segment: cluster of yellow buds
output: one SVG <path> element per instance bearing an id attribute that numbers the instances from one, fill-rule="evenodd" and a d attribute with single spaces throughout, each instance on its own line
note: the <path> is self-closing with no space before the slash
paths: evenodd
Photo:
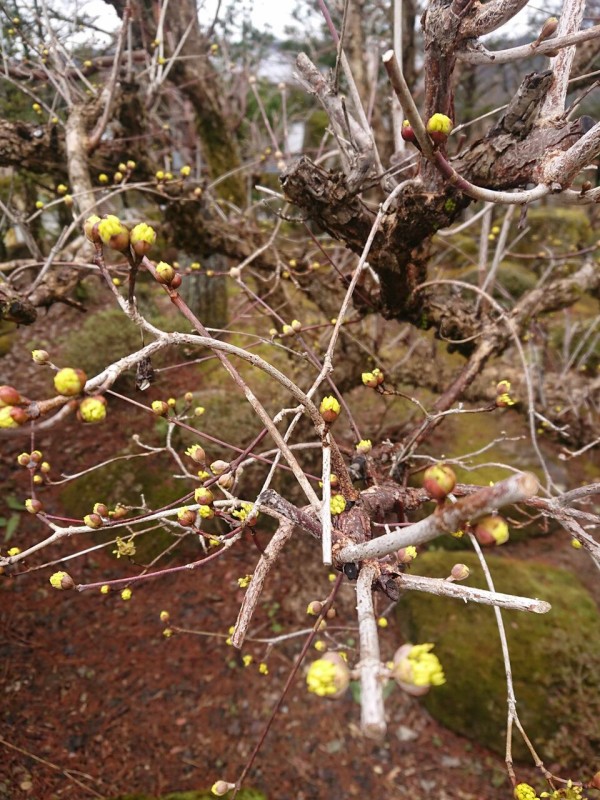
<path id="1" fill-rule="evenodd" d="M 117 216 L 109 214 L 101 218 L 97 215 L 92 215 L 85 220 L 83 227 L 87 239 L 96 244 L 102 244 L 123 253 L 127 252 L 131 248 L 136 255 L 140 257 L 146 255 L 155 243 L 156 239 L 156 232 L 151 226 L 144 222 L 135 225 L 130 231 Z M 101 183 L 108 183 L 108 177 L 102 173 L 98 178 Z M 120 166 L 129 169 L 129 164 L 135 166 L 135 162 L 128 162 Z M 119 172 L 120 180 L 124 176 Z"/>
<path id="2" fill-rule="evenodd" d="M 401 688 L 408 693 L 417 696 L 427 693 L 431 686 L 439 686 L 445 684 L 445 676 L 440 662 L 436 655 L 431 652 L 434 646 L 431 642 L 418 645 L 406 644 L 399 648 L 394 655 L 392 673 L 393 677 Z"/>
<path id="3" fill-rule="evenodd" d="M 243 502 L 240 509 L 238 509 L 232 512 L 232 516 L 237 518 L 243 523 L 251 527 L 255 525 L 258 515 L 258 511 L 255 511 L 251 517 L 251 513 L 254 506 L 251 502 Z"/>
<path id="4" fill-rule="evenodd" d="M 497 407 L 506 407 L 515 405 L 515 400 L 510 396 L 511 384 L 508 380 L 501 380 L 496 387 L 496 398 L 495 402 Z"/>
<path id="5" fill-rule="evenodd" d="M 399 549 L 396 553 L 399 563 L 404 564 L 409 564 L 417 558 L 418 554 L 416 547 L 412 546 L 407 546 Z"/>
<path id="6" fill-rule="evenodd" d="M 333 516 L 341 514 L 345 510 L 346 506 L 346 500 L 342 494 L 336 494 L 331 497 L 330 502 L 330 511 Z"/>
<path id="7" fill-rule="evenodd" d="M 515 787 L 513 792 L 515 800 L 539 800 L 539 799 L 533 787 L 526 783 L 520 783 Z"/>
<path id="8" fill-rule="evenodd" d="M 181 285 L 182 280 L 181 275 L 176 272 L 174 267 L 166 262 L 160 261 L 156 267 L 156 278 L 158 282 L 166 286 L 176 289 Z"/>
<path id="9" fill-rule="evenodd" d="M 80 394 L 83 390 L 87 380 L 87 376 L 82 370 L 70 367 L 66 367 L 59 370 L 54 377 L 54 386 L 56 391 L 63 396 L 72 397 Z"/>
<path id="10" fill-rule="evenodd" d="M 78 413 L 81 420 L 86 423 L 91 424 L 102 422 L 106 417 L 107 411 L 105 398 L 101 395 L 95 395 L 83 399 L 79 406 Z"/>
<path id="11" fill-rule="evenodd" d="M 115 541 L 116 549 L 112 551 L 117 558 L 126 557 L 133 557 L 136 552 L 136 547 L 132 538 L 125 540 L 121 537 L 117 536 Z"/>
<path id="12" fill-rule="evenodd" d="M 156 241 L 156 232 L 151 226 L 144 222 L 134 226 L 130 233 L 130 240 L 131 246 L 136 255 L 141 256 L 147 255 Z"/>
<path id="13" fill-rule="evenodd" d="M 331 652 L 326 654 L 312 663 L 309 668 L 306 677 L 308 691 L 320 697 L 325 697 L 331 699 L 336 699 L 342 696 L 348 687 L 350 680 L 350 671 L 345 661 L 339 653 Z"/>

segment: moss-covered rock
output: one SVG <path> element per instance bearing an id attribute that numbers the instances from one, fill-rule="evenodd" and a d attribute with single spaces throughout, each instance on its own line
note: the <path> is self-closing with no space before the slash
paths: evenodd
<path id="1" fill-rule="evenodd" d="M 0 322 L 0 358 L 8 354 L 10 351 L 15 340 L 17 327 L 15 323 L 2 321 L 4 322 Z"/>
<path id="2" fill-rule="evenodd" d="M 546 616 L 513 611 L 503 612 L 510 652 L 517 707 L 522 724 L 544 760 L 558 761 L 563 766 L 575 767 L 593 763 L 600 749 L 600 615 L 592 599 L 573 574 L 561 569 L 491 556 L 488 560 L 497 591 L 543 599 L 552 604 L 552 609 Z M 507 709 L 506 682 L 498 633 L 492 608 L 411 591 L 402 600 L 399 607 L 399 618 L 410 640 L 416 643 L 433 642 L 446 674 L 447 683 L 426 695 L 425 703 L 431 714 L 449 728 L 504 754 Z M 456 559 L 450 552 L 423 554 L 415 564 L 415 571 L 427 576 L 446 577 Z M 459 559 L 470 567 L 469 585 L 485 588 L 482 571 L 475 555 L 462 553 Z M 520 760 L 528 754 L 517 733 L 514 739 L 514 756 Z"/>
<path id="3" fill-rule="evenodd" d="M 90 376 L 97 374 L 114 361 L 140 348 L 141 336 L 139 328 L 133 323 L 118 309 L 110 309 L 93 313 L 86 317 L 82 325 L 73 329 L 61 343 L 61 356 L 65 363 L 74 365 L 82 369 Z"/>
<path id="4" fill-rule="evenodd" d="M 81 519 L 92 510 L 95 503 L 102 502 L 113 508 L 118 502 L 128 506 L 140 506 L 143 498 L 151 509 L 160 508 L 180 498 L 190 487 L 181 481 L 165 478 L 165 471 L 159 462 L 144 458 L 132 458 L 112 462 L 65 485 L 60 494 L 60 499 L 66 514 L 71 517 Z M 173 534 L 166 528 L 157 528 L 135 540 L 139 559 L 150 559 L 162 552 L 173 540 Z M 100 531 L 92 535 L 99 541 L 104 541 L 114 538 L 114 531 Z"/>
<path id="5" fill-rule="evenodd" d="M 583 248 L 593 243 L 596 238 L 590 218 L 583 208 L 570 208 L 546 205 L 538 208 L 529 210 L 527 216 L 527 224 L 530 229 L 529 234 L 518 242 L 514 249 L 520 252 L 534 253 L 549 248 L 553 251 L 560 253 Z"/>
<path id="6" fill-rule="evenodd" d="M 499 266 L 495 281 L 495 288 L 492 295 L 499 300 L 506 298 L 506 291 L 514 299 L 518 299 L 524 294 L 532 289 L 537 285 L 538 277 L 534 272 L 525 265 L 510 261 L 503 261 Z M 460 279 L 475 286 L 479 284 L 480 276 L 478 270 L 472 270 L 461 276 Z"/>
<path id="7" fill-rule="evenodd" d="M 72 329 L 59 343 L 61 360 L 82 369 L 91 377 L 100 372 L 111 363 L 139 349 L 142 343 L 141 330 L 120 309 L 112 308 L 91 313 L 86 316 L 82 325 Z M 166 315 L 161 312 L 144 282 L 140 280 L 137 294 L 140 311 L 150 322 L 163 330 L 170 331 L 187 328 L 182 319 L 170 309 L 171 313 Z M 133 371 L 118 380 L 128 380 L 132 385 L 135 376 Z M 161 363 L 163 355 L 159 354 L 152 359 L 155 366 Z"/>

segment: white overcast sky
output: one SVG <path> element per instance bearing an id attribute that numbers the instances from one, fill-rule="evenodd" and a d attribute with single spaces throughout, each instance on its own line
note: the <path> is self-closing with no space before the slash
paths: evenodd
<path id="1" fill-rule="evenodd" d="M 257 29 L 270 32 L 277 36 L 283 36 L 285 27 L 295 23 L 291 13 L 297 6 L 297 0 L 223 0 L 222 9 L 231 4 L 235 4 L 239 8 L 248 9 L 252 22 Z M 118 24 L 118 19 L 114 8 L 101 0 L 84 0 L 78 4 L 80 10 L 85 10 L 95 18 L 98 25 L 109 30 L 114 30 Z M 540 10 L 536 4 L 530 2 L 511 22 L 504 31 L 519 35 L 526 29 L 527 20 L 533 12 L 534 8 Z M 203 25 L 208 25 L 212 22 L 219 0 L 204 0 L 198 4 L 200 9 L 200 18 Z M 170 0 L 176 4 L 177 0 Z"/>
<path id="2" fill-rule="evenodd" d="M 285 26 L 293 23 L 292 12 L 296 4 L 295 0 L 244 0 L 242 5 L 249 10 L 252 21 L 255 27 L 263 31 L 269 30 L 275 35 L 283 35 Z M 116 13 L 113 8 L 102 0 L 86 0 L 78 7 L 95 17 L 99 26 L 111 30 L 117 26 L 118 20 Z M 212 20 L 219 0 L 205 0 L 200 4 L 200 12 L 202 24 L 209 24 Z M 172 3 L 178 0 L 171 0 Z M 223 6 L 227 5 L 226 1 Z"/>

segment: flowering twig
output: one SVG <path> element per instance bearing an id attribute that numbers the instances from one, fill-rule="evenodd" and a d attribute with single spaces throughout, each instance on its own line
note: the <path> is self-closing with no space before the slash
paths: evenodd
<path id="1" fill-rule="evenodd" d="M 460 499 L 454 504 L 446 504 L 425 519 L 365 543 L 345 544 L 334 553 L 334 561 L 340 564 L 359 561 L 370 558 L 380 558 L 391 553 L 400 548 L 425 543 L 444 533 L 450 533 L 460 529 L 466 520 L 490 513 L 504 506 L 520 502 L 536 494 L 538 490 L 538 479 L 531 473 L 522 473 L 509 477 L 490 487 L 485 487 L 473 494 Z"/>

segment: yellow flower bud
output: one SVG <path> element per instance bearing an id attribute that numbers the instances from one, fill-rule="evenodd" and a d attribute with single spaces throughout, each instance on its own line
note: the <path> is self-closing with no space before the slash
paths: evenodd
<path id="1" fill-rule="evenodd" d="M 216 796 L 221 797 L 227 794 L 231 790 L 235 788 L 235 784 L 231 783 L 221 780 L 214 782 L 211 788 L 211 792 Z"/>
<path id="2" fill-rule="evenodd" d="M 336 494 L 331 497 L 330 504 L 330 510 L 332 515 L 339 515 L 345 510 L 346 506 L 346 501 L 342 494 Z"/>
<path id="3" fill-rule="evenodd" d="M 82 370 L 67 367 L 59 370 L 54 377 L 54 387 L 59 394 L 66 396 L 75 396 L 81 393 L 84 389 L 87 378 L 85 374 Z"/>
<path id="4" fill-rule="evenodd" d="M 67 572 L 60 571 L 55 573 L 51 576 L 49 580 L 53 588 L 60 590 L 68 590 L 73 588 L 75 584 L 73 580 Z"/>
<path id="5" fill-rule="evenodd" d="M 337 419 L 341 411 L 341 407 L 339 402 L 334 396 L 326 396 L 321 402 L 319 410 L 324 420 L 330 423 Z"/>
<path id="6" fill-rule="evenodd" d="M 503 517 L 497 514 L 483 516 L 478 521 L 475 528 L 475 536 L 481 545 L 501 545 L 507 542 L 509 538 L 509 531 L 507 522 Z"/>
<path id="7" fill-rule="evenodd" d="M 210 506 L 214 501 L 214 496 L 210 489 L 204 487 L 200 487 L 195 490 L 194 496 L 196 504 L 203 505 Z"/>
<path id="8" fill-rule="evenodd" d="M 431 686 L 439 686 L 445 683 L 445 678 L 443 670 L 438 658 L 432 652 L 434 645 L 429 643 L 418 645 L 407 644 L 398 649 L 394 657 L 393 676 L 399 685 L 409 694 L 418 695 L 425 694 Z"/>
<path id="9" fill-rule="evenodd" d="M 165 416 L 168 412 L 169 408 L 168 404 L 164 401 L 156 400 L 152 402 L 151 406 L 153 413 L 159 416 Z"/>
<path id="10" fill-rule="evenodd" d="M 154 244 L 156 239 L 156 233 L 152 227 L 145 223 L 140 223 L 133 228 L 130 233 L 130 239 L 131 245 L 135 253 L 140 256 L 147 255 Z"/>
<path id="11" fill-rule="evenodd" d="M 198 512 L 199 516 L 203 519 L 212 519 L 214 516 L 214 511 L 211 506 L 207 505 L 199 505 Z M 217 540 L 211 540 L 211 544 L 215 543 L 217 546 L 220 542 Z"/>
<path id="12" fill-rule="evenodd" d="M 98 423 L 103 421 L 106 417 L 106 400 L 101 396 L 95 396 L 91 397 L 87 397 L 81 401 L 79 408 L 79 414 L 82 420 L 87 423 Z"/>
<path id="13" fill-rule="evenodd" d="M 309 667 L 306 678 L 308 691 L 320 697 L 326 697 L 330 699 L 336 699 L 342 696 L 349 684 L 350 678 L 350 671 L 343 658 L 337 653 L 327 653 L 321 658 L 313 662 Z"/>
<path id="14" fill-rule="evenodd" d="M 175 271 L 172 266 L 165 262 L 162 261 L 157 264 L 156 269 L 158 283 L 159 282 L 166 285 L 170 284 L 175 276 Z"/>
<path id="15" fill-rule="evenodd" d="M 199 444 L 195 444 L 186 449 L 185 454 L 189 456 L 196 463 L 202 465 L 206 465 L 206 455 L 204 450 Z"/>
<path id="16" fill-rule="evenodd" d="M 14 406 L 5 406 L 0 408 L 0 428 L 16 428 L 28 421 L 29 417 L 24 409 Z"/>
<path id="17" fill-rule="evenodd" d="M 103 244 L 112 248 L 123 253 L 129 246 L 129 231 L 115 215 L 106 215 L 98 224 L 98 233 Z"/>
<path id="18" fill-rule="evenodd" d="M 423 485 L 431 497 L 439 502 L 444 500 L 448 494 L 452 492 L 456 483 L 456 476 L 451 467 L 445 464 L 434 464 L 425 471 Z"/>
<path id="19" fill-rule="evenodd" d="M 32 351 L 32 358 L 34 362 L 39 365 L 44 365 L 48 364 L 49 360 L 49 355 L 47 351 L 38 349 Z"/>
<path id="20" fill-rule="evenodd" d="M 427 130 L 434 140 L 435 142 L 434 134 L 441 135 L 444 139 L 448 137 L 452 131 L 453 127 L 453 121 L 447 116 L 440 113 L 434 113 L 427 123 Z"/>

